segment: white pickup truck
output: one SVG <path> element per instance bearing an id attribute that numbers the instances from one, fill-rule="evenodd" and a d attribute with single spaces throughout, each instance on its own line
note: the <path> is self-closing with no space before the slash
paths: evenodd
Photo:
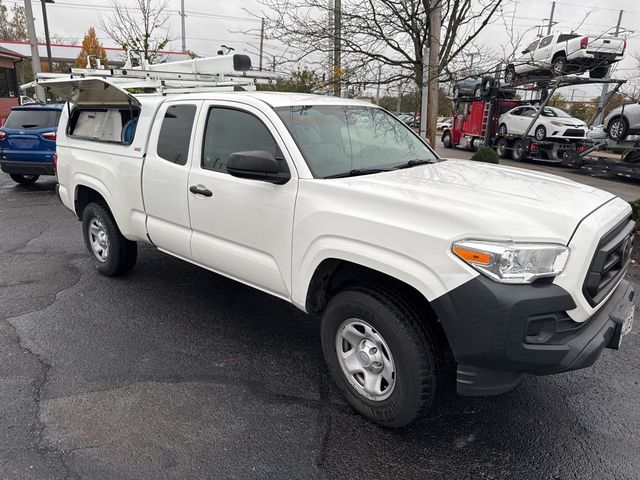
<path id="1" fill-rule="evenodd" d="M 634 290 L 623 278 L 629 262 L 634 230 L 630 205 L 612 194 L 554 176 L 518 169 L 441 158 L 399 120 L 379 107 L 353 100 L 311 95 L 258 92 L 212 92 L 165 95 L 132 94 L 108 80 L 84 78 L 58 82 L 55 92 L 70 99 L 62 114 L 57 139 L 57 170 L 60 200 L 81 220 L 85 244 L 98 271 L 106 275 L 123 275 L 135 266 L 137 242 L 148 242 L 162 251 L 271 294 L 321 320 L 321 342 L 331 374 L 352 406 L 378 423 L 391 427 L 404 426 L 435 404 L 453 361 L 457 366 L 457 390 L 462 395 L 492 395 L 512 390 L 525 374 L 544 375 L 586 367 L 594 363 L 604 348 L 617 348 L 632 324 Z"/>
<path id="2" fill-rule="evenodd" d="M 605 77 L 611 64 L 620 61 L 624 56 L 627 44 L 626 39 L 612 36 L 603 36 L 589 37 L 573 33 L 569 34 L 561 34 L 557 33 L 535 40 L 511 63 L 507 65 L 505 72 L 505 81 L 510 84 L 515 84 L 521 81 L 526 82 L 527 77 L 540 74 L 545 75 L 560 76 L 573 73 L 583 73 L 588 70 L 591 78 L 601 79 Z"/>

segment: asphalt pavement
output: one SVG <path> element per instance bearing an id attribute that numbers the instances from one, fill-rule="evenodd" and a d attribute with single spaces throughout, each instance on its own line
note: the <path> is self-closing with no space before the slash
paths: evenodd
<path id="1" fill-rule="evenodd" d="M 433 414 L 402 430 L 385 430 L 366 420 L 346 405 L 327 376 L 319 340 L 319 324 L 287 303 L 143 246 L 135 270 L 118 280 L 100 276 L 92 267 L 81 238 L 80 222 L 56 200 L 53 180 L 41 180 L 32 187 L 16 186 L 4 173 L 0 176 L 0 479 L 348 479 L 637 479 L 640 471 L 640 375 L 640 337 L 636 326 L 619 351 L 606 350 L 593 368 L 556 376 L 527 378 L 515 392 L 490 398 L 449 397 Z"/>

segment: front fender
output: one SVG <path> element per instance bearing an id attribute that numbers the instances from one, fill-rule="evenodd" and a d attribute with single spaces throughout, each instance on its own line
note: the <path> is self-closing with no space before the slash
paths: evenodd
<path id="1" fill-rule="evenodd" d="M 301 309 L 306 310 L 306 299 L 310 283 L 317 268 L 324 260 L 333 259 L 348 261 L 388 275 L 411 286 L 423 294 L 427 300 L 431 301 L 444 293 L 449 289 L 433 269 L 408 256 L 379 246 L 348 238 L 333 236 L 322 236 L 310 244 L 299 261 L 294 260 L 292 299 L 293 303 Z M 469 279 L 468 273 L 464 278 L 460 283 Z"/>

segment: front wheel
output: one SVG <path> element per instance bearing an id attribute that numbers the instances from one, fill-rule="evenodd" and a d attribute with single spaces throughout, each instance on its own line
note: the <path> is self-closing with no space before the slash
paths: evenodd
<path id="1" fill-rule="evenodd" d="M 30 185 L 34 183 L 38 180 L 39 176 L 40 175 L 32 174 L 10 174 L 10 177 L 16 182 L 22 185 Z"/>
<path id="2" fill-rule="evenodd" d="M 515 71 L 515 67 L 513 65 L 509 65 L 506 69 L 504 75 L 505 83 L 508 85 L 515 85 L 517 79 L 517 75 Z"/>
<path id="3" fill-rule="evenodd" d="M 559 55 L 554 59 L 552 64 L 552 68 L 551 68 L 553 76 L 561 76 L 565 74 L 566 72 L 566 57 Z"/>
<path id="4" fill-rule="evenodd" d="M 626 120 L 622 117 L 618 116 L 613 118 L 609 123 L 607 130 L 607 135 L 610 139 L 619 141 L 625 139 L 627 135 L 628 126 Z"/>
<path id="5" fill-rule="evenodd" d="M 453 146 L 451 132 L 447 131 L 443 133 L 441 140 L 445 148 L 452 148 Z"/>
<path id="6" fill-rule="evenodd" d="M 392 293 L 376 289 L 355 288 L 341 292 L 331 299 L 322 319 L 321 337 L 323 350 L 331 375 L 350 404 L 363 415 L 383 426 L 390 427 L 400 427 L 406 425 L 431 408 L 443 388 L 444 374 L 442 351 L 427 322 L 411 304 Z"/>
<path id="7" fill-rule="evenodd" d="M 137 257 L 137 243 L 128 240 L 122 235 L 111 214 L 103 205 L 96 203 L 91 203 L 83 210 L 82 222 L 83 234 L 86 247 L 92 255 L 94 264 L 99 272 L 107 276 L 117 276 L 125 273 L 134 267 Z"/>
<path id="8" fill-rule="evenodd" d="M 546 129 L 544 126 L 540 125 L 535 130 L 534 137 L 535 135 L 536 140 L 540 141 L 544 141 L 546 138 Z"/>

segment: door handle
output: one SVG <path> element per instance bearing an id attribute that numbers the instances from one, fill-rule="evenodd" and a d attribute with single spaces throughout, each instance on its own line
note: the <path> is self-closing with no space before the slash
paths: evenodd
<path id="1" fill-rule="evenodd" d="M 208 189 L 202 185 L 194 185 L 189 187 L 189 189 L 191 193 L 204 196 L 209 197 L 213 196 L 213 192 Z"/>

